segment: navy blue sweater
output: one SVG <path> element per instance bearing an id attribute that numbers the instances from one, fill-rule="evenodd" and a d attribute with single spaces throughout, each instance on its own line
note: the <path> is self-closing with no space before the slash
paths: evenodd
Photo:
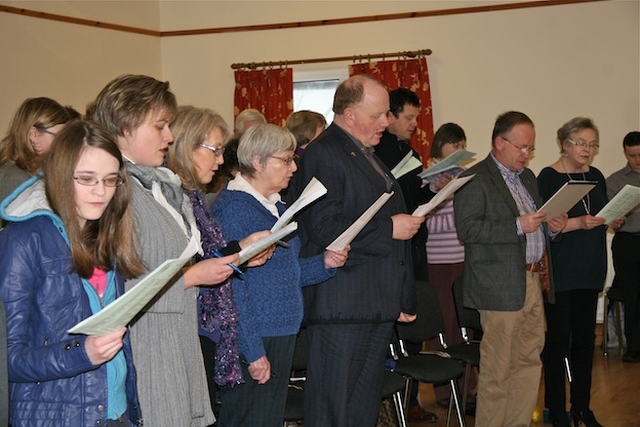
<path id="1" fill-rule="evenodd" d="M 289 244 L 289 248 L 277 246 L 272 258 L 262 266 L 247 269 L 242 280 L 235 276 L 233 283 L 234 298 L 240 313 L 238 333 L 240 350 L 250 364 L 266 354 L 261 337 L 294 335 L 298 332 L 303 316 L 303 305 L 301 287 L 319 283 L 335 275 L 335 269 L 324 269 L 324 254 L 305 259 L 299 259 L 300 239 L 293 233 L 286 240 Z M 254 197 L 246 192 L 223 189 L 216 198 L 212 208 L 212 213 L 219 223 L 225 236 L 230 240 L 240 240 L 255 232 L 271 228 L 278 219 Z M 278 203 L 279 212 L 284 212 L 284 205 Z"/>

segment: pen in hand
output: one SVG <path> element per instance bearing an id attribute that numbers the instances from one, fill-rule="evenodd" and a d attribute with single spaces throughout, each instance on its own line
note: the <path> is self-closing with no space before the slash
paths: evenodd
<path id="1" fill-rule="evenodd" d="M 243 272 L 238 267 L 231 263 L 227 263 L 228 266 L 230 267 L 241 277 L 243 276 Z M 217 258 L 222 258 L 223 256 L 219 251 L 215 250 L 214 249 L 213 256 Z"/>

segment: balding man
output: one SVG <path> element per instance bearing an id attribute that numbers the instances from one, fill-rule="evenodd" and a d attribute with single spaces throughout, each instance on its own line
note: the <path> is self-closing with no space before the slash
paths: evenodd
<path id="1" fill-rule="evenodd" d="M 322 285 L 304 288 L 305 316 L 309 339 L 309 356 L 305 397 L 305 427 L 374 426 L 380 405 L 385 361 L 394 321 L 412 321 L 415 317 L 415 296 L 411 257 L 410 240 L 425 219 L 407 215 L 400 187 L 387 168 L 374 154 L 374 149 L 388 125 L 389 98 L 383 84 L 366 75 L 357 75 L 343 82 L 336 91 L 333 104 L 334 122 L 307 148 L 292 182 L 294 200 L 313 176 L 317 177 L 327 188 L 327 195 L 304 210 L 299 219 L 299 231 L 303 246 L 300 256 L 307 257 L 320 253 L 384 193 L 393 190 L 394 194 L 352 242 L 349 259 L 344 267 Z"/>

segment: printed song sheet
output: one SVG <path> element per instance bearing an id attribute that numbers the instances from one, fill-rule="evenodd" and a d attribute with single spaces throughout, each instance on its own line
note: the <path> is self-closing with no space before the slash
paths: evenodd
<path id="1" fill-rule="evenodd" d="M 626 215 L 632 210 L 640 204 L 640 187 L 638 187 L 627 184 L 603 207 L 601 211 L 596 214 L 595 216 L 603 218 L 606 220 L 605 224 L 608 225 L 613 221 Z"/>
<path id="2" fill-rule="evenodd" d="M 255 242 L 243 249 L 238 253 L 240 258 L 239 265 L 243 264 L 267 248 L 296 230 L 298 225 L 296 221 L 291 223 L 283 227 L 262 239 Z"/>
<path id="3" fill-rule="evenodd" d="M 474 177 L 475 174 L 465 177 L 453 179 L 438 192 L 428 203 L 418 206 L 411 216 L 425 216 L 443 202 L 456 191 Z"/>
<path id="4" fill-rule="evenodd" d="M 421 178 L 433 181 L 436 178 L 429 178 L 444 172 L 455 173 L 458 167 L 477 154 L 475 153 L 464 150 L 457 150 L 449 156 L 443 159 L 443 160 L 418 174 Z"/>
<path id="5" fill-rule="evenodd" d="M 274 233 L 286 225 L 293 217 L 300 210 L 326 194 L 328 189 L 316 178 L 313 176 L 307 185 L 296 201 L 291 204 L 274 225 L 270 231 Z"/>
<path id="6" fill-rule="evenodd" d="M 393 191 L 389 193 L 383 193 L 359 218 L 327 247 L 326 250 L 338 251 L 343 249 L 354 240 L 357 235 L 370 221 L 381 208 L 392 196 L 394 193 Z"/>
<path id="7" fill-rule="evenodd" d="M 193 237 L 179 258 L 166 260 L 131 289 L 104 308 L 99 312 L 80 322 L 67 332 L 71 334 L 102 335 L 113 332 L 126 325 L 140 312 L 145 305 L 155 297 L 168 282 L 195 254 L 200 248 L 199 242 Z"/>
<path id="8" fill-rule="evenodd" d="M 597 183 L 593 181 L 568 181 L 537 211 L 547 213 L 547 220 L 558 216 L 568 211 L 596 186 Z"/>
<path id="9" fill-rule="evenodd" d="M 405 156 L 391 171 L 392 174 L 396 180 L 405 175 L 411 171 L 419 167 L 422 168 L 422 162 L 413 156 L 413 152 L 411 149 Z"/>

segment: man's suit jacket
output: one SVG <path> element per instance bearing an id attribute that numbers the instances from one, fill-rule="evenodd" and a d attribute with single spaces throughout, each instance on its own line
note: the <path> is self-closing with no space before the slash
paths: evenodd
<path id="1" fill-rule="evenodd" d="M 464 175 L 476 174 L 474 178 L 455 194 L 454 201 L 456 225 L 459 238 L 465 245 L 464 290 L 464 305 L 482 310 L 505 311 L 517 311 L 523 307 L 526 293 L 526 237 L 517 233 L 516 218 L 520 215 L 516 203 L 495 162 L 489 155 L 486 159 L 466 171 Z M 535 176 L 530 170 L 525 168 L 520 177 L 534 200 L 537 207 L 542 205 Z M 550 249 L 546 223 L 543 224 L 547 251 Z M 550 295 L 554 296 L 553 281 Z"/>
<path id="2" fill-rule="evenodd" d="M 398 184 L 394 179 L 392 187 L 394 194 L 353 241 L 346 265 L 339 269 L 334 277 L 323 283 L 303 289 L 306 323 L 340 323 L 383 322 L 396 320 L 400 312 L 415 313 L 415 294 L 409 241 L 392 240 L 393 227 L 391 216 L 405 211 L 404 201 Z M 307 147 L 291 183 L 291 190 L 294 201 L 314 175 L 328 190 L 327 195 L 312 204 L 300 213 L 298 219 L 299 226 L 298 230 L 302 243 L 301 257 L 309 257 L 322 253 L 329 244 L 345 230 L 374 202 L 384 193 L 388 191 L 385 180 L 374 168 L 348 134 L 334 123 Z M 390 175 L 388 169 L 376 158 L 381 169 Z"/>

